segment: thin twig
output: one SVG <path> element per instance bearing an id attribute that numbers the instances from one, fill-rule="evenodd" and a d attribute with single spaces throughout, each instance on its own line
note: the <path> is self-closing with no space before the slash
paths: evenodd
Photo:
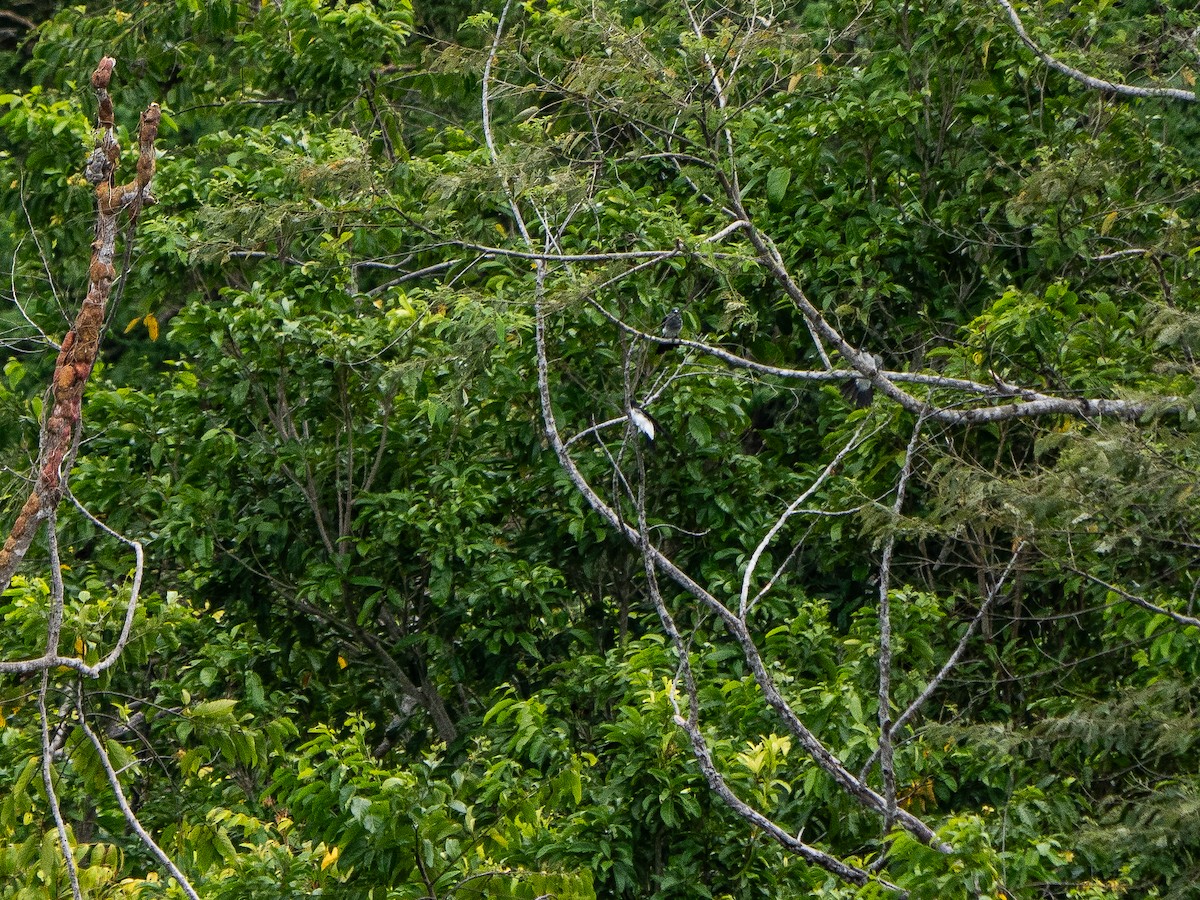
<path id="1" fill-rule="evenodd" d="M 53 759 L 54 753 L 50 740 L 46 699 L 49 683 L 49 669 L 44 669 L 41 674 L 41 681 L 37 697 L 40 726 L 42 753 L 41 765 L 43 785 L 55 824 L 61 850 L 71 886 L 74 900 L 83 900 L 76 864 L 74 860 L 69 836 L 54 785 Z"/>
<path id="2" fill-rule="evenodd" d="M 61 349 L 61 345 L 50 337 L 33 319 L 18 299 L 18 292 L 16 284 L 16 258 L 22 246 L 20 242 L 13 254 L 13 266 L 10 276 L 10 281 L 12 293 L 12 302 L 22 317 L 40 336 L 45 343 L 57 350 Z M 57 296 L 52 279 L 49 283 L 52 292 Z M 34 240 L 37 246 L 36 236 Z M 39 253 L 41 253 L 39 245 Z"/>

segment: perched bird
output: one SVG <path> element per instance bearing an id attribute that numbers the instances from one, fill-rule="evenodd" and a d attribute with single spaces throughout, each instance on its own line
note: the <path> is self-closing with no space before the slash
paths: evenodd
<path id="1" fill-rule="evenodd" d="M 660 332 L 662 337 L 674 340 L 678 338 L 681 332 L 683 324 L 682 316 L 678 307 L 674 307 L 670 311 L 664 318 L 660 327 Z M 672 344 L 659 344 L 657 353 L 661 354 L 672 348 Z"/>
<path id="2" fill-rule="evenodd" d="M 841 394 L 847 402 L 851 403 L 857 408 L 865 408 L 872 403 L 874 392 L 874 387 L 870 379 L 860 375 L 860 376 L 846 381 L 840 387 Z M 881 369 L 883 365 L 882 357 L 877 354 L 870 354 L 877 369 Z"/>
<path id="3" fill-rule="evenodd" d="M 638 406 L 631 406 L 628 412 L 628 417 L 635 427 L 645 435 L 649 441 L 653 441 L 655 437 L 657 429 L 657 423 L 652 417 Z"/>

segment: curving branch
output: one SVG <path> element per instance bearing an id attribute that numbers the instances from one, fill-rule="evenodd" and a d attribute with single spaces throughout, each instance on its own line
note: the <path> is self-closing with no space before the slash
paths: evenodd
<path id="1" fill-rule="evenodd" d="M 538 361 L 538 386 L 544 423 L 551 446 L 568 477 L 593 508 L 636 549 L 651 558 L 656 567 L 720 618 L 726 629 L 736 641 L 767 701 L 797 740 L 820 766 L 845 790 L 868 808 L 882 813 L 887 807 L 884 799 L 852 775 L 843 764 L 801 721 L 775 684 L 748 628 L 736 614 L 700 585 L 654 545 L 644 543 L 637 530 L 604 501 L 583 475 L 569 454 L 559 432 L 551 400 L 544 306 L 538 301 L 535 306 L 535 323 Z M 897 822 L 919 840 L 943 850 L 950 849 L 938 841 L 932 829 L 906 811 L 899 810 Z"/>
<path id="2" fill-rule="evenodd" d="M 761 599 L 774 582 L 774 577 L 751 599 L 750 588 L 760 560 L 774 538 L 792 516 L 805 511 L 800 508 L 837 469 L 848 455 L 859 446 L 859 439 L 866 427 L 864 421 L 817 477 L 784 511 L 763 537 L 753 551 L 744 572 L 739 602 L 739 617 L 744 621 L 756 602 Z"/>
<path id="3" fill-rule="evenodd" d="M 995 0 L 1005 12 L 1018 37 L 1025 46 L 1047 66 L 1092 89 L 1135 98 L 1169 99 L 1195 103 L 1197 99 L 1196 92 L 1173 88 L 1148 88 L 1113 82 L 1091 76 L 1059 60 L 1041 48 L 1031 37 L 1026 30 L 1020 17 L 1010 0 Z"/>
<path id="4" fill-rule="evenodd" d="M 1200 627 L 1200 618 L 1177 612 L 1150 602 L 1143 597 L 1106 581 L 1078 568 L 1069 565 L 1068 570 L 1111 592 L 1123 600 L 1140 607 L 1148 611 L 1168 618 L 1181 625 Z"/>
<path id="5" fill-rule="evenodd" d="M 80 512 L 96 526 L 132 549 L 134 553 L 135 563 L 129 598 L 121 631 L 109 652 L 95 664 L 89 664 L 79 657 L 60 656 L 58 637 L 62 619 L 64 601 L 61 577 L 61 568 L 58 562 L 57 536 L 53 530 L 54 510 L 50 515 L 51 522 L 48 531 L 52 568 L 51 575 L 52 589 L 46 649 L 42 656 L 30 659 L 0 661 L 0 673 L 26 674 L 58 667 L 68 668 L 85 677 L 96 679 L 119 660 L 131 636 L 136 616 L 144 570 L 144 551 L 141 543 L 119 533 L 97 518 L 70 493 L 70 498 Z"/>

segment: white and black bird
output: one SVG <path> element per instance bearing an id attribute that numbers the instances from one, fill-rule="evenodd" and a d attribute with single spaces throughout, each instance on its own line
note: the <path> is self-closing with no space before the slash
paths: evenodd
<path id="1" fill-rule="evenodd" d="M 653 441 L 658 430 L 657 421 L 648 413 L 636 405 L 630 407 L 628 411 L 628 417 L 635 427 L 644 434 L 649 441 Z"/>
<path id="2" fill-rule="evenodd" d="M 869 378 L 862 375 L 843 382 L 840 388 L 841 394 L 846 401 L 853 404 L 857 408 L 864 408 L 872 404 L 874 392 L 874 386 Z M 878 354 L 870 354 L 871 358 L 874 362 L 877 370 L 882 369 L 884 359 Z"/>
<path id="3" fill-rule="evenodd" d="M 681 312 L 678 307 L 673 307 L 664 318 L 660 327 L 660 333 L 662 337 L 672 340 L 677 339 L 682 331 L 683 323 Z M 674 344 L 659 344 L 657 353 L 661 354 L 673 348 Z"/>

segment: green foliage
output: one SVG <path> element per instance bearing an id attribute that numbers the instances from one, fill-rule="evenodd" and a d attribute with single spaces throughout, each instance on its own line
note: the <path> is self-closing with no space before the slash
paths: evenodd
<path id="1" fill-rule="evenodd" d="M 1 53 L 0 256 L 16 307 L 1 309 L 0 455 L 7 472 L 29 470 L 54 354 L 37 331 L 58 340 L 86 282 L 92 195 L 79 174 L 93 128 L 87 74 L 102 53 L 118 57 L 114 94 L 126 152 L 138 109 L 164 103 L 160 168 L 87 399 L 72 492 L 107 525 L 144 541 L 149 562 L 131 641 L 116 667 L 79 687 L 69 671 L 50 672 L 49 707 L 67 709 L 77 690 L 139 816 L 206 897 L 775 898 L 888 896 L 879 883 L 856 890 L 801 862 L 717 800 L 676 721 L 688 700 L 648 602 L 642 561 L 587 508 L 546 447 L 535 381 L 533 297 L 545 301 L 554 410 L 581 470 L 631 520 L 632 445 L 619 440 L 628 401 L 647 399 L 661 433 L 643 448 L 648 525 L 665 553 L 735 607 L 746 563 L 763 535 L 856 433 L 860 440 L 765 550 L 753 590 L 776 579 L 747 615 L 770 675 L 810 730 L 855 772 L 878 750 L 879 548 L 893 536 L 891 715 L 913 703 L 951 656 L 1015 547 L 1022 553 L 959 662 L 895 745 L 896 799 L 954 848 L 944 855 L 867 813 L 813 762 L 766 703 L 743 653 L 693 599 L 661 583 L 691 656 L 702 732 L 730 790 L 818 848 L 881 874 L 918 897 L 1191 897 L 1199 873 L 1195 630 L 1124 599 L 1195 615 L 1195 427 L 1199 137 L 1190 108 L 1097 95 L 1036 63 L 992 3 L 806 5 L 774 11 L 699 7 L 700 35 L 681 5 L 551 2 L 513 6 L 493 56 L 497 14 L 452 3 L 171 1 L 61 7 L 20 54 Z M 720 197 L 735 174 L 748 211 L 833 325 L 893 368 L 1083 398 L 1155 397 L 1145 421 L 1048 419 L 924 429 L 901 515 L 891 504 L 914 421 L 884 401 L 852 412 L 833 387 L 728 369 L 691 351 L 648 352 L 608 316 L 652 333 L 668 308 L 683 309 L 684 335 L 781 367 L 821 367 L 806 325 L 739 231 L 709 243 L 729 222 Z M 1106 78 L 1193 83 L 1194 3 L 1116 6 L 1101 0 L 1028 13 L 1033 36 L 1066 61 Z M 70 896 L 44 792 L 36 684 L 7 675 L 0 688 L 0 897 Z M 55 778 L 84 888 L 93 896 L 180 896 L 126 826 L 95 748 L 69 716 L 56 734 Z M 64 651 L 94 663 L 114 644 L 130 597 L 128 548 L 63 506 Z M 50 582 L 19 577 L 2 599 L 5 659 L 42 653 Z M 510 206 L 515 198 L 554 257 L 539 284 Z M 0 485 L 8 523 L 29 489 L 11 477 Z M 490 65 L 489 148 L 479 107 L 483 66 Z M 963 399 L 945 386 L 908 385 L 939 403 Z M 720 110 L 709 92 L 713 60 L 728 101 Z M 663 261 L 594 255 L 678 250 Z"/>

